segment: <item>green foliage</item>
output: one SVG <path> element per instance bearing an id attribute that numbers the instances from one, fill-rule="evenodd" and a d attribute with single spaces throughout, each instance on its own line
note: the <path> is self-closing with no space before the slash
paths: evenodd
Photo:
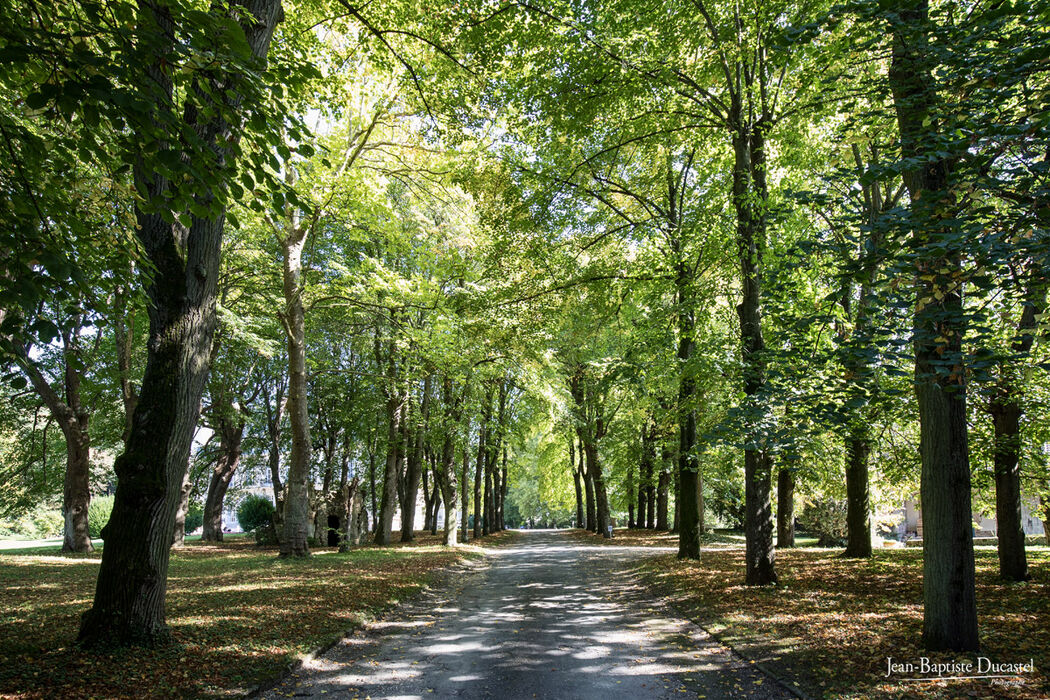
<path id="1" fill-rule="evenodd" d="M 275 508 L 271 500 L 263 496 L 248 494 L 237 507 L 237 519 L 242 529 L 246 532 L 254 531 L 272 522 L 272 518 Z"/>
<path id="2" fill-rule="evenodd" d="M 818 537 L 818 545 L 824 547 L 836 547 L 845 545 L 847 532 L 846 523 L 846 501 L 829 498 L 822 498 L 814 500 L 807 500 L 798 518 L 804 530 Z"/>
<path id="3" fill-rule="evenodd" d="M 114 504 L 114 496 L 110 495 L 93 497 L 90 502 L 88 513 L 88 526 L 90 538 L 100 538 L 103 527 L 108 523 Z"/>
<path id="4" fill-rule="evenodd" d="M 43 506 L 39 506 L 17 518 L 0 521 L 0 537 L 39 539 L 61 537 L 63 533 L 64 520 L 60 509 Z"/>
<path id="5" fill-rule="evenodd" d="M 201 505 L 192 501 L 188 507 L 185 517 L 184 524 L 185 532 L 189 533 L 193 532 L 202 527 L 204 519 L 203 509 Z"/>

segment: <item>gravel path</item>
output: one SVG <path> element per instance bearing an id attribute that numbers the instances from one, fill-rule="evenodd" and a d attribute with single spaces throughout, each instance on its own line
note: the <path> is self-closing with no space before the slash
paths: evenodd
<path id="1" fill-rule="evenodd" d="M 583 545 L 562 532 L 525 532 L 516 546 L 492 550 L 484 566 L 458 569 L 443 584 L 364 632 L 344 640 L 261 697 L 270 698 L 334 696 L 365 699 L 492 698 L 500 699 L 603 700 L 651 698 L 793 698 L 786 689 L 709 637 L 703 630 L 677 617 L 648 596 L 624 568 L 659 551 L 651 548 Z"/>

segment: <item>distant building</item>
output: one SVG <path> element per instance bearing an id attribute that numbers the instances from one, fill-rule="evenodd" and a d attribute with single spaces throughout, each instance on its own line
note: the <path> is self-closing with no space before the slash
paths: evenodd
<path id="1" fill-rule="evenodd" d="M 903 506 L 898 512 L 901 518 L 893 533 L 900 539 L 922 538 L 923 532 L 921 511 L 916 498 L 906 499 Z M 1044 535 L 1044 526 L 1040 516 L 1041 510 L 1038 498 L 1031 496 L 1027 496 L 1022 499 L 1022 525 L 1025 535 Z M 992 513 L 987 515 L 978 513 L 973 516 L 974 535 L 978 537 L 997 537 L 998 532 L 996 519 Z"/>

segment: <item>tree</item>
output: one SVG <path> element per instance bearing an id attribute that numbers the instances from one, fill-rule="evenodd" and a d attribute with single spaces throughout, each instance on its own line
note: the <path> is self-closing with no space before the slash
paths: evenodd
<path id="1" fill-rule="evenodd" d="M 951 191 L 953 157 L 939 154 L 932 107 L 936 102 L 935 60 L 928 43 L 932 28 L 927 0 L 910 0 L 889 21 L 893 42 L 889 79 L 900 132 L 902 158 L 911 165 L 902 174 L 911 199 L 909 223 L 916 239 L 917 267 L 914 341 L 916 389 L 921 434 L 924 571 L 924 646 L 932 650 L 977 651 L 978 636 L 971 515 L 971 497 L 966 408 L 966 381 L 958 362 L 963 340 L 961 261 L 958 232 L 951 222 L 958 209 Z"/>
<path id="2" fill-rule="evenodd" d="M 175 52 L 181 25 L 167 4 L 144 4 L 138 15 L 138 30 L 145 56 L 135 70 L 155 120 L 147 133 L 178 162 L 184 137 L 193 133 L 197 147 L 186 152 L 188 163 L 204 172 L 216 167 L 213 177 L 198 183 L 185 212 L 172 210 L 165 197 L 174 194 L 170 168 L 142 158 L 135 166 L 135 183 L 143 204 L 136 211 L 139 241 L 154 272 L 147 290 L 150 314 L 149 355 L 126 449 L 114 465 L 118 480 L 113 514 L 102 535 L 106 541 L 93 604 L 82 619 L 78 640 L 87 646 L 162 642 L 167 636 L 164 609 L 170 536 L 207 371 L 207 360 L 213 334 L 219 257 L 225 213 L 222 179 L 236 160 L 235 144 L 245 112 L 256 105 L 245 105 L 246 82 L 266 56 L 275 29 L 283 14 L 279 0 L 251 0 L 231 6 L 245 11 L 239 22 L 236 15 L 208 16 L 223 31 L 213 34 L 212 47 L 240 59 L 237 67 L 221 65 L 195 78 L 181 118 L 175 113 L 175 84 L 166 66 L 181 63 Z"/>

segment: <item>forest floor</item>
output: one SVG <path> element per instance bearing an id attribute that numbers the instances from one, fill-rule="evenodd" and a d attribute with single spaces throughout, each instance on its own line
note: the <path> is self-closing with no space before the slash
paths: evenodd
<path id="1" fill-rule="evenodd" d="M 922 608 L 922 550 L 912 548 L 879 550 L 871 560 L 839 559 L 839 550 L 806 547 L 777 551 L 778 587 L 749 588 L 743 585 L 744 557 L 742 534 L 719 532 L 705 538 L 701 562 L 678 561 L 673 553 L 663 553 L 636 568 L 650 589 L 735 650 L 813 697 L 858 698 L 1045 698 L 1050 696 L 1050 548 L 1028 547 L 1031 581 L 1021 584 L 1006 584 L 997 578 L 998 559 L 994 547 L 976 547 L 978 610 L 982 656 L 997 664 L 1034 662 L 1034 671 L 1013 679 L 905 682 L 900 679 L 934 675 L 920 673 L 922 656 L 935 662 L 970 661 L 978 671 L 976 655 L 930 654 L 921 650 Z M 617 530 L 612 541 L 578 530 L 576 539 L 605 544 L 677 548 L 677 535 L 641 530 Z M 890 657 L 897 663 L 914 663 L 916 672 L 886 676 Z"/>
<path id="2" fill-rule="evenodd" d="M 360 626 L 418 592 L 439 571 L 465 559 L 481 557 L 483 547 L 509 543 L 518 533 L 506 532 L 483 539 L 481 545 L 450 551 L 440 547 L 440 538 L 421 532 L 414 543 L 383 549 L 365 546 L 342 555 L 333 548 L 315 549 L 311 559 L 294 561 L 276 559 L 276 549 L 258 547 L 248 537 L 230 537 L 221 545 L 192 542 L 172 552 L 166 615 L 176 643 L 163 648 L 116 652 L 84 652 L 73 646 L 81 613 L 91 605 L 100 554 L 62 555 L 53 547 L 0 551 L 0 697 L 36 698 L 77 697 L 236 697 L 284 674 L 289 665 L 304 654 L 339 640 L 347 630 Z"/>

